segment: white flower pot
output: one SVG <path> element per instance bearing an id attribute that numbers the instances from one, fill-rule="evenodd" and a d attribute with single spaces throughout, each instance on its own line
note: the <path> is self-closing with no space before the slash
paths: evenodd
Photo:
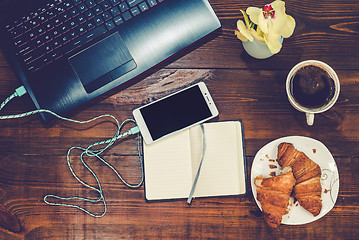
<path id="1" fill-rule="evenodd" d="M 242 42 L 242 44 L 246 52 L 251 56 L 258 59 L 263 59 L 268 58 L 274 55 L 275 54 L 271 53 L 268 47 L 265 42 L 262 42 L 255 39 L 252 40 L 254 41 L 250 41 Z M 283 38 L 281 38 L 280 41 L 283 42 Z"/>

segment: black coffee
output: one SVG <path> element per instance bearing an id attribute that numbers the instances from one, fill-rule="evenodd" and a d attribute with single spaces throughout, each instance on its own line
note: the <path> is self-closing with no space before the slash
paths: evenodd
<path id="1" fill-rule="evenodd" d="M 290 87 L 291 93 L 297 103 L 304 107 L 309 108 L 318 108 L 328 104 L 330 100 L 334 97 L 335 89 L 335 85 L 334 81 L 326 71 L 319 67 L 313 65 L 309 65 L 303 67 L 298 70 L 292 79 Z"/>

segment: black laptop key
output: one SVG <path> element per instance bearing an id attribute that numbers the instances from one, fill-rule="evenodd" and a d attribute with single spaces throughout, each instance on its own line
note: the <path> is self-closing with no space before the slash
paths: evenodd
<path id="1" fill-rule="evenodd" d="M 85 16 L 82 14 L 78 16 L 77 15 L 77 20 L 79 24 L 81 24 L 85 22 L 86 20 Z"/>
<path id="2" fill-rule="evenodd" d="M 56 15 L 53 9 L 49 9 L 43 14 L 47 15 L 48 19 L 51 19 L 56 16 Z"/>
<path id="3" fill-rule="evenodd" d="M 88 8 L 85 4 L 86 3 L 82 3 L 77 6 L 77 8 L 81 11 L 79 12 L 84 12 L 89 9 Z"/>
<path id="4" fill-rule="evenodd" d="M 70 35 L 68 34 L 64 34 L 66 35 L 62 35 L 59 39 L 61 42 L 61 44 L 65 44 L 71 40 Z"/>
<path id="5" fill-rule="evenodd" d="M 113 6 L 118 4 L 122 1 L 120 0 L 110 0 L 110 1 Z"/>
<path id="6" fill-rule="evenodd" d="M 76 19 L 72 19 L 67 23 L 70 28 L 74 28 L 79 25 L 78 24 L 78 23 Z"/>
<path id="7" fill-rule="evenodd" d="M 44 26 L 46 32 L 47 32 L 52 29 L 54 28 L 53 22 L 51 21 L 47 21 L 45 25 Z"/>
<path id="8" fill-rule="evenodd" d="M 143 3 L 140 3 L 138 7 L 140 8 L 142 12 L 148 10 L 149 7 L 148 6 L 146 2 L 141 2 Z"/>
<path id="9" fill-rule="evenodd" d="M 24 39 L 25 38 L 20 38 L 16 39 L 16 41 L 14 43 L 15 46 L 18 47 L 24 44 L 25 44 Z"/>
<path id="10" fill-rule="evenodd" d="M 124 22 L 124 21 L 121 15 L 117 16 L 114 18 L 114 20 L 116 25 L 119 25 Z"/>
<path id="11" fill-rule="evenodd" d="M 113 6 L 106 0 L 105 1 L 101 3 L 101 5 L 104 11 L 105 11 L 111 8 Z"/>
<path id="12" fill-rule="evenodd" d="M 79 38 L 84 39 L 84 42 L 87 42 L 100 36 L 105 32 L 106 32 L 106 28 L 102 25 L 99 26 L 94 29 L 90 31 L 89 31 Z"/>
<path id="13" fill-rule="evenodd" d="M 18 27 L 17 25 L 17 30 L 19 34 L 22 34 L 28 31 L 29 29 L 30 31 L 30 27 L 27 25 L 29 24 L 24 23 L 20 24 Z"/>
<path id="14" fill-rule="evenodd" d="M 60 35 L 61 31 L 60 30 L 55 28 L 56 29 L 52 29 L 49 33 L 51 37 L 52 36 L 54 38 L 58 37 Z M 31 36 L 31 33 L 30 34 Z"/>
<path id="15" fill-rule="evenodd" d="M 13 38 L 15 38 L 19 36 L 20 36 L 21 33 L 17 27 L 14 27 L 13 29 L 9 31 L 9 32 Z"/>
<path id="16" fill-rule="evenodd" d="M 96 5 L 93 9 L 93 10 L 95 14 L 96 15 L 97 15 L 103 12 L 103 11 L 100 5 Z"/>
<path id="17" fill-rule="evenodd" d="M 70 8 L 70 13 L 72 16 L 73 17 L 74 17 L 80 14 L 80 11 L 75 7 L 71 9 Z"/>
<path id="18" fill-rule="evenodd" d="M 72 2 L 76 5 L 81 3 L 81 0 L 72 0 Z"/>
<path id="19" fill-rule="evenodd" d="M 76 30 L 77 29 L 72 29 L 66 34 L 68 34 L 71 40 L 76 39 L 78 36 Z"/>
<path id="20" fill-rule="evenodd" d="M 18 53 L 17 54 L 21 56 L 23 56 L 27 54 L 33 50 L 33 48 L 31 44 L 29 43 L 22 45 L 19 49 Z"/>
<path id="21" fill-rule="evenodd" d="M 77 40 L 72 43 L 73 44 L 73 48 L 75 48 L 81 46 L 85 41 L 83 39 L 79 38 L 77 39 L 75 39 Z"/>
<path id="22" fill-rule="evenodd" d="M 61 16 L 58 16 L 54 18 L 53 17 L 52 21 L 54 25 L 54 26 L 58 26 L 62 24 L 63 24 L 63 22 L 61 18 Z"/>
<path id="23" fill-rule="evenodd" d="M 95 27 L 95 24 L 93 20 L 90 20 L 86 22 L 86 26 L 88 30 L 90 30 Z"/>
<path id="24" fill-rule="evenodd" d="M 132 16 L 129 11 L 127 11 L 122 14 L 124 20 L 126 21 L 132 18 Z"/>
<path id="25" fill-rule="evenodd" d="M 45 44 L 46 44 L 53 39 L 52 38 L 50 35 L 47 34 L 43 36 L 43 37 Z"/>
<path id="26" fill-rule="evenodd" d="M 105 22 L 106 21 L 107 21 L 111 19 L 112 17 L 111 13 L 108 11 L 105 12 L 101 14 L 101 15 Z"/>
<path id="27" fill-rule="evenodd" d="M 64 12 L 65 10 L 65 8 L 63 7 L 64 6 L 58 5 L 54 7 L 55 13 L 56 14 L 60 14 Z"/>
<path id="28" fill-rule="evenodd" d="M 50 46 L 54 49 L 56 49 L 60 47 L 61 45 L 61 43 L 59 39 L 58 38 L 56 39 L 52 41 L 51 40 L 51 45 Z"/>
<path id="29" fill-rule="evenodd" d="M 35 39 L 34 42 L 35 46 L 38 47 L 42 46 L 44 43 L 44 41 L 42 37 L 39 37 Z"/>
<path id="30" fill-rule="evenodd" d="M 46 45 L 45 48 L 45 50 L 47 53 L 53 51 L 52 47 L 50 45 Z"/>
<path id="31" fill-rule="evenodd" d="M 45 33 L 45 31 L 44 27 L 40 25 L 41 26 L 36 27 L 35 30 L 37 36 L 39 36 Z"/>
<path id="32" fill-rule="evenodd" d="M 130 7 L 132 7 L 138 4 L 144 0 L 127 0 L 128 3 Z"/>
<path id="33" fill-rule="evenodd" d="M 120 14 L 121 12 L 117 6 L 116 6 L 112 8 L 111 7 L 110 11 L 113 17 L 114 15 L 114 17 Z"/>
<path id="34" fill-rule="evenodd" d="M 86 3 L 89 8 L 91 8 L 96 5 L 96 4 L 95 0 L 86 0 Z"/>
<path id="35" fill-rule="evenodd" d="M 69 26 L 68 25 L 64 23 L 65 24 L 60 25 L 59 28 L 59 29 L 62 34 L 65 33 L 70 30 Z"/>
<path id="36" fill-rule="evenodd" d="M 95 24 L 98 25 L 102 24 L 104 22 L 102 18 L 100 17 L 102 16 L 96 16 L 94 19 Z"/>
<path id="37" fill-rule="evenodd" d="M 77 47 L 74 46 L 74 42 L 67 42 L 67 43 L 62 45 L 61 48 L 58 49 L 60 50 L 62 54 L 66 54 L 72 51 Z"/>
<path id="38" fill-rule="evenodd" d="M 126 2 L 123 2 L 120 4 L 119 5 L 121 12 L 124 12 L 129 9 L 129 8 Z"/>
<path id="39" fill-rule="evenodd" d="M 57 50 L 54 50 L 49 53 L 49 54 L 53 60 L 55 60 L 61 57 L 62 56 L 61 52 Z"/>
<path id="40" fill-rule="evenodd" d="M 86 18 L 86 20 L 92 19 L 95 15 L 91 9 L 90 9 L 84 13 L 84 15 Z"/>
<path id="41" fill-rule="evenodd" d="M 51 62 L 51 58 L 50 55 L 43 55 L 41 56 L 35 60 L 30 64 L 29 65 L 30 68 L 35 70 L 40 68 L 44 66 L 50 62 Z"/>
<path id="42" fill-rule="evenodd" d="M 147 0 L 148 3 L 150 7 L 152 7 L 156 5 L 157 3 L 157 1 L 155 0 Z"/>
<path id="43" fill-rule="evenodd" d="M 39 48 L 31 52 L 23 57 L 25 63 L 29 63 L 34 61 L 38 58 L 45 54 L 45 50 L 44 52 L 43 48 Z"/>
<path id="44" fill-rule="evenodd" d="M 47 16 L 44 14 L 43 14 L 42 10 L 41 12 L 37 17 L 38 21 L 41 23 L 42 23 L 48 20 Z"/>
<path id="45" fill-rule="evenodd" d="M 140 11 L 138 7 L 136 6 L 132 8 L 131 7 L 131 12 L 133 16 L 135 16 L 141 13 L 140 12 Z"/>
<path id="46" fill-rule="evenodd" d="M 75 5 L 71 2 L 73 1 L 67 1 L 63 2 L 63 4 L 65 9 L 69 9 L 73 7 Z"/>
<path id="47" fill-rule="evenodd" d="M 115 26 L 116 28 L 116 26 L 113 20 L 110 20 L 106 22 L 105 25 L 107 30 L 110 30 L 114 28 Z"/>
<path id="48" fill-rule="evenodd" d="M 72 15 L 73 16 L 71 11 L 71 15 L 69 12 L 65 12 L 61 14 L 59 20 L 61 24 L 61 19 L 62 21 L 66 21 L 70 19 L 71 19 Z"/>

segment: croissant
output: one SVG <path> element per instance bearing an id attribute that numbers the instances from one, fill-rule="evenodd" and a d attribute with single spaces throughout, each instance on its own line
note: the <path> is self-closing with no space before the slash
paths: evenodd
<path id="1" fill-rule="evenodd" d="M 268 226 L 274 229 L 279 226 L 282 220 L 282 216 L 286 213 L 286 211 L 291 193 L 294 185 L 295 185 L 295 179 L 293 175 L 292 171 L 290 167 L 283 169 L 283 171 L 280 175 L 273 177 L 266 178 L 259 176 L 254 179 L 254 182 L 257 187 L 257 200 L 261 203 L 263 215 L 263 217 Z"/>
<path id="2" fill-rule="evenodd" d="M 281 143 L 278 147 L 278 151 L 277 160 L 279 164 L 283 167 L 291 166 L 294 176 L 296 180 L 296 185 L 294 186 L 293 195 L 299 202 L 302 207 L 311 213 L 315 216 L 319 214 L 322 208 L 322 204 L 321 195 L 322 189 L 320 180 L 321 174 L 321 170 L 318 164 L 317 164 L 302 152 L 295 149 L 292 143 Z"/>

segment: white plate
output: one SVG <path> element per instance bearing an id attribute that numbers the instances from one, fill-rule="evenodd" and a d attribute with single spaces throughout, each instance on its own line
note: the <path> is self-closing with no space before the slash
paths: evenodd
<path id="1" fill-rule="evenodd" d="M 257 153 L 254 159 L 251 170 L 251 184 L 253 195 L 258 206 L 261 210 L 261 205 L 259 201 L 257 201 L 257 194 L 256 190 L 257 188 L 254 183 L 254 178 L 260 175 L 264 177 L 269 177 L 271 172 L 275 171 L 277 176 L 281 169 L 276 160 L 277 158 L 277 149 L 279 144 L 283 142 L 292 143 L 296 149 L 303 152 L 321 167 L 322 174 L 321 178 L 322 188 L 322 209 L 319 215 L 315 217 L 310 213 L 300 206 L 298 202 L 293 203 L 293 197 L 291 197 L 287 212 L 282 219 L 282 224 L 293 225 L 298 225 L 312 222 L 322 217 L 330 211 L 334 207 L 339 191 L 339 173 L 334 159 L 332 155 L 323 143 L 311 138 L 300 136 L 288 136 L 290 137 L 285 137 L 272 141 L 260 149 Z M 275 166 L 278 168 L 270 168 L 270 165 Z"/>

